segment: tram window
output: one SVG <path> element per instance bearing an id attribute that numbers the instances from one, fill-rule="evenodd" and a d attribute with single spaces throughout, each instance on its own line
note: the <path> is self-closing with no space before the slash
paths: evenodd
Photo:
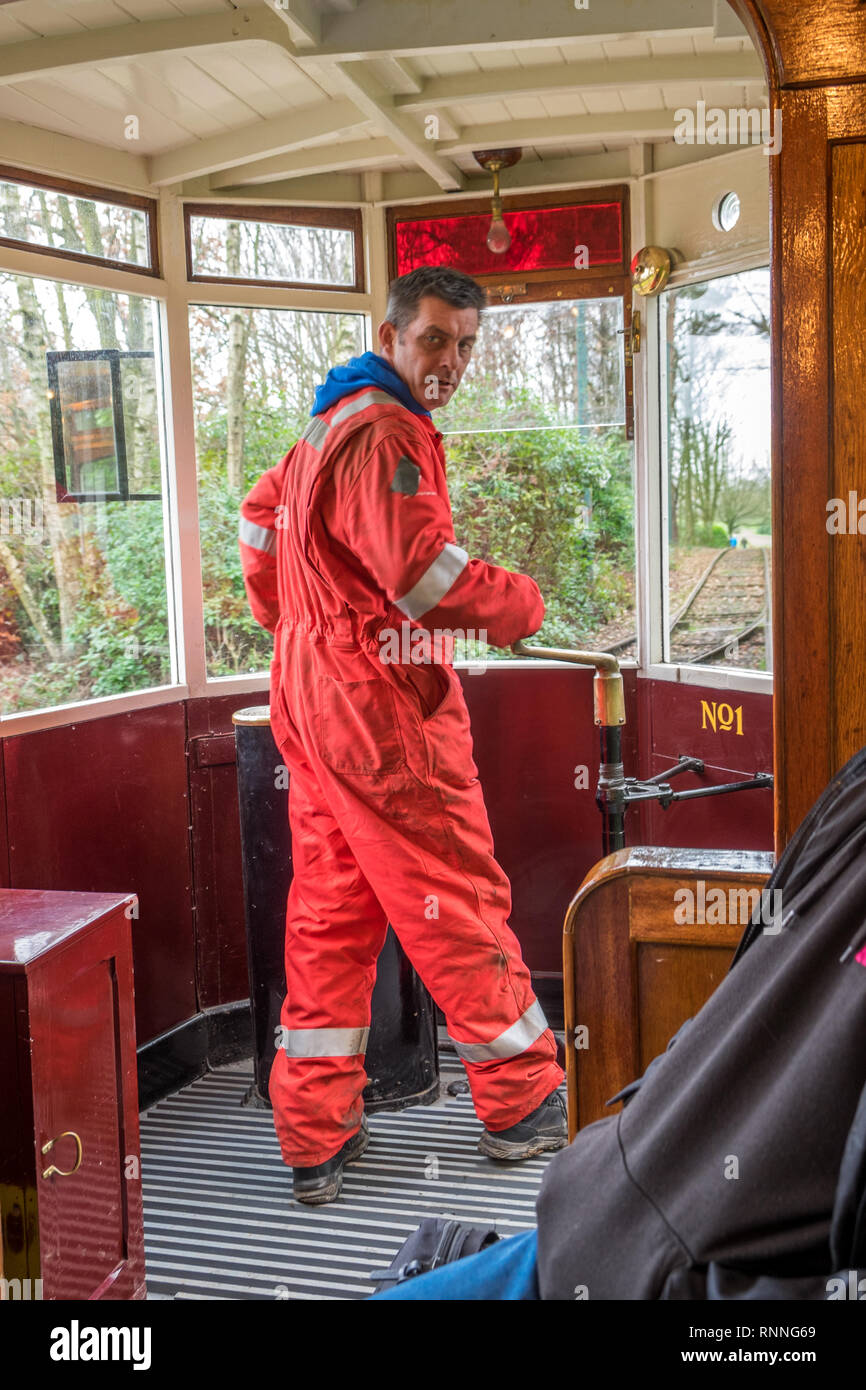
<path id="1" fill-rule="evenodd" d="M 73 185 L 60 185 L 59 181 L 47 180 L 56 186 L 36 186 L 28 182 L 0 178 L 0 241 L 15 245 L 44 247 L 55 253 L 83 260 L 95 260 L 132 269 L 154 270 L 156 263 L 156 204 L 150 199 L 117 196 L 118 202 L 93 198 L 91 190 Z"/>
<path id="2" fill-rule="evenodd" d="M 363 290 L 363 265 L 360 214 L 354 209 L 260 209 L 242 220 L 216 214 L 209 206 L 186 205 L 189 273 L 191 279 L 340 288 L 352 290 Z"/>
<path id="3" fill-rule="evenodd" d="M 315 389 L 332 367 L 364 351 L 364 318 L 361 314 L 230 307 L 191 305 L 190 316 L 207 666 L 209 678 L 267 670 L 273 650 L 273 639 L 252 617 L 244 589 L 237 542 L 238 510 L 243 497 L 265 470 L 275 466 L 307 426 Z"/>
<path id="4" fill-rule="evenodd" d="M 661 297 L 663 408 L 663 440 L 668 492 L 668 618 L 664 659 L 671 662 L 770 671 L 771 494 L 770 489 L 770 333 L 769 270 L 761 268 L 667 290 Z"/>
<path id="5" fill-rule="evenodd" d="M 633 448 L 626 436 L 622 345 L 622 299 L 618 298 L 558 300 L 490 307 L 484 314 L 481 333 L 458 394 L 436 417 L 445 438 L 455 535 L 470 553 L 535 577 L 548 609 L 538 639 L 554 646 L 606 646 L 635 632 Z M 507 657 L 509 653 L 457 643 L 456 657 Z"/>
<path id="6" fill-rule="evenodd" d="M 156 302 L 146 298 L 5 273 L 0 275 L 0 377 L 7 387 L 0 395 L 0 434 L 4 462 L 0 478 L 0 710 L 9 714 L 168 685 L 173 679 L 166 571 L 166 523 L 163 503 L 164 423 Z M 49 362 L 81 352 L 91 366 L 105 348 L 135 354 L 121 378 L 126 471 L 131 492 L 150 496 L 112 501 L 96 493 L 81 503 L 56 483 Z M 91 384 L 85 412 L 89 424 L 69 451 L 68 466 L 88 455 L 85 471 L 92 484 L 99 459 L 112 463 L 118 417 L 101 405 Z"/>

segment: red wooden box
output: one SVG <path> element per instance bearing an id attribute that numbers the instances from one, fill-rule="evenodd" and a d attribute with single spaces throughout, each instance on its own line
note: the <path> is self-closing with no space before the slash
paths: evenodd
<path id="1" fill-rule="evenodd" d="M 132 895 L 0 889 L 0 1222 L 2 1233 L 3 1296 L 56 1299 L 144 1299 L 145 1283 L 131 936 Z"/>

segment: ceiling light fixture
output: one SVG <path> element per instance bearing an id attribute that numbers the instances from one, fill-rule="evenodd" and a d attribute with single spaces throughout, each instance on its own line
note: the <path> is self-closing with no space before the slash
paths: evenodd
<path id="1" fill-rule="evenodd" d="M 501 169 L 514 166 L 522 157 L 522 149 L 518 148 L 513 150 L 499 149 L 473 152 L 473 156 L 478 164 L 487 171 L 493 174 L 494 181 L 492 205 L 492 218 L 486 239 L 488 248 L 493 254 L 504 254 L 511 247 L 511 238 L 503 218 L 502 206 L 499 185 L 499 176 Z"/>

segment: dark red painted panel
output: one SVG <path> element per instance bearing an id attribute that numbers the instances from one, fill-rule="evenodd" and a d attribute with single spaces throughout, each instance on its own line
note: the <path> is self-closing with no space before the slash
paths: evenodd
<path id="1" fill-rule="evenodd" d="M 512 883 L 513 910 L 510 923 L 522 945 L 525 960 L 534 972 L 562 974 L 562 928 L 567 906 L 588 869 L 601 857 L 601 816 L 594 801 L 599 761 L 598 733 L 593 719 L 592 670 L 569 667 L 508 668 L 493 662 L 482 675 L 461 674 L 473 728 L 475 755 L 493 833 L 496 855 Z M 576 789 L 575 768 L 588 768 L 587 788 Z M 629 724 L 626 756 L 634 763 L 631 735 L 634 719 Z M 634 706 L 632 673 L 628 673 L 627 705 Z"/>
<path id="2" fill-rule="evenodd" d="M 758 772 L 773 772 L 772 695 L 762 693 L 718 690 L 665 681 L 643 680 L 638 682 L 642 746 L 642 776 L 655 775 L 672 767 L 682 753 L 704 759 L 707 771 L 702 779 L 690 773 L 674 780 L 674 787 L 683 790 L 705 784 L 713 785 L 744 779 Z M 642 843 L 695 847 L 773 850 L 773 792 L 755 790 L 671 806 L 666 812 L 656 805 L 641 809 Z"/>
<path id="3" fill-rule="evenodd" d="M 236 768 L 232 741 L 230 758 L 222 751 L 222 762 L 190 767 L 193 866 L 195 887 L 197 975 L 200 1007 L 205 1008 L 249 997 Z M 216 735 L 193 742 L 199 750 L 213 744 L 222 745 L 227 735 Z M 219 749 L 204 754 L 214 760 Z"/>
<path id="4" fill-rule="evenodd" d="M 0 739 L 0 888 L 9 887 L 9 869 L 8 836 L 4 760 L 4 743 Z"/>
<path id="5" fill-rule="evenodd" d="M 184 707 L 180 702 L 7 738 L 4 743 L 11 887 L 137 893 L 141 913 L 133 925 L 137 1033 L 139 1045 L 196 1012 Z"/>
<path id="6" fill-rule="evenodd" d="M 269 701 L 269 688 L 266 680 L 259 691 L 242 695 L 223 695 L 199 698 L 188 702 L 188 725 L 190 738 L 210 733 L 233 733 L 232 714 L 239 709 L 260 705 L 267 705 Z"/>
<path id="7" fill-rule="evenodd" d="M 232 715 L 237 709 L 269 703 L 267 687 L 250 695 L 209 697 L 188 701 L 189 763 L 192 849 L 196 907 L 196 952 L 199 1005 L 205 1008 L 248 998 L 249 988 L 244 913 L 239 815 Z"/>

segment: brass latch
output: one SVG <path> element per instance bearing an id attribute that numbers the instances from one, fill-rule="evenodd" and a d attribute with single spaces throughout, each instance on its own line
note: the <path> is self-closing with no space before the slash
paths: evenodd
<path id="1" fill-rule="evenodd" d="M 526 283 L 522 284 L 505 284 L 501 286 L 487 286 L 487 293 L 488 299 L 492 299 L 498 297 L 505 304 L 511 303 L 516 295 L 525 295 L 527 291 Z"/>
<path id="2" fill-rule="evenodd" d="M 616 331 L 619 335 L 624 337 L 624 347 L 626 364 L 631 365 L 634 354 L 641 351 L 641 322 L 640 311 L 633 311 L 630 326 Z"/>

